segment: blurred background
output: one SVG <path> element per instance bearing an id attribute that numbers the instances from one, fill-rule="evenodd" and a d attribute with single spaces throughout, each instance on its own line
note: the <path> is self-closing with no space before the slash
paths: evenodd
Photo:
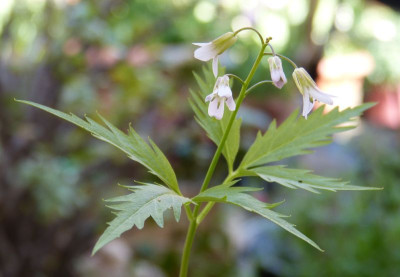
<path id="1" fill-rule="evenodd" d="M 170 0 L 0 0 L 0 276 L 117 276 L 153 277 L 176 276 L 187 225 L 185 216 L 177 225 L 169 214 L 165 229 L 159 229 L 150 218 L 142 230 L 132 229 L 91 258 L 90 253 L 95 242 L 113 216 L 104 206 L 103 199 L 128 193 L 117 185 L 149 180 L 146 170 L 117 150 L 69 124 L 39 110 L 14 102 L 14 98 L 30 100 L 81 116 L 98 112 L 120 128 L 126 129 L 130 122 L 141 135 L 152 137 L 166 154 L 175 169 L 184 192 L 193 196 L 199 187 L 215 148 L 194 120 L 187 101 L 189 88 L 198 89 L 191 72 L 200 70 L 204 63 L 193 59 L 194 46 L 190 43 L 209 41 L 225 32 L 247 26 L 254 26 L 264 35 L 273 37 L 272 43 L 276 51 L 291 58 L 310 72 L 324 91 L 337 96 L 335 101 L 342 109 L 369 101 L 379 102 L 360 119 L 360 128 L 334 137 L 334 143 L 317 150 L 314 154 L 284 161 L 292 166 L 314 170 L 319 174 L 347 179 L 356 185 L 385 187 L 383 191 L 310 194 L 251 179 L 242 180 L 248 185 L 266 187 L 257 197 L 270 202 L 286 200 L 277 210 L 292 216 L 289 220 L 326 250 L 321 253 L 263 218 L 245 212 L 235 207 L 217 206 L 199 229 L 192 253 L 190 268 L 193 277 L 232 276 L 400 276 L 400 147 L 399 143 L 400 111 L 400 19 L 399 1 L 319 0 Z M 260 87 L 247 98 L 241 113 L 243 118 L 242 151 L 252 143 L 256 128 L 265 130 L 273 117 L 281 122 L 301 104 L 301 98 L 291 78 L 292 68 L 284 63 L 289 82 L 282 91 L 270 86 Z M 258 51 L 258 39 L 250 32 L 241 32 L 239 41 L 220 58 L 229 71 L 245 78 Z M 255 76 L 255 80 L 270 79 L 266 59 Z M 223 178 L 224 165 L 222 161 L 212 184 Z M 238 85 L 234 83 L 233 90 L 237 93 Z"/>

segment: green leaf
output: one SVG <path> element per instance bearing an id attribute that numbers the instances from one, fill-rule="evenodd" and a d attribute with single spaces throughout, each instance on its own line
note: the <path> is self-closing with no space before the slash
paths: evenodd
<path id="1" fill-rule="evenodd" d="M 190 199 L 186 198 L 163 186 L 151 184 L 144 184 L 140 186 L 129 187 L 129 190 L 134 191 L 131 194 L 110 199 L 105 201 L 112 203 L 108 206 L 115 211 L 116 217 L 115 219 L 108 223 L 109 226 L 101 236 L 95 246 L 92 254 L 95 254 L 98 250 L 111 241 L 119 237 L 124 232 L 135 226 L 140 229 L 143 228 L 145 220 L 151 216 L 157 224 L 161 227 L 164 225 L 163 214 L 165 210 L 172 208 L 173 210 L 176 221 L 179 221 L 182 205 L 191 201 Z"/>
<path id="2" fill-rule="evenodd" d="M 314 247 L 321 251 L 323 251 L 318 245 L 295 228 L 293 224 L 290 223 L 283 219 L 284 215 L 275 212 L 269 209 L 269 204 L 260 201 L 248 194 L 243 192 L 253 191 L 259 189 L 244 187 L 231 187 L 233 183 L 229 183 L 213 187 L 201 193 L 192 199 L 193 201 L 198 202 L 206 202 L 210 201 L 217 202 L 227 203 L 239 206 L 247 210 L 258 214 L 270 220 L 291 233 L 296 236 L 302 239 Z"/>
<path id="3" fill-rule="evenodd" d="M 101 125 L 90 118 L 86 116 L 86 121 L 72 114 L 67 114 L 51 108 L 30 101 L 16 100 L 18 102 L 30 105 L 43 110 L 70 122 L 88 131 L 97 138 L 113 145 L 127 154 L 129 158 L 138 162 L 150 170 L 150 172 L 159 178 L 169 187 L 180 194 L 177 179 L 172 167 L 165 156 L 152 140 L 149 139 L 150 145 L 139 136 L 132 127 L 129 127 L 129 132 L 126 134 L 118 129 L 102 117 L 98 115 L 107 127 Z"/>
<path id="4" fill-rule="evenodd" d="M 293 112 L 278 128 L 275 121 L 271 123 L 267 131 L 263 136 L 260 132 L 239 166 L 240 169 L 246 169 L 281 160 L 288 157 L 311 153 L 310 148 L 321 146 L 330 143 L 332 134 L 348 130 L 356 126 L 337 126 L 343 123 L 351 121 L 358 116 L 364 111 L 375 104 L 369 103 L 353 108 L 349 108 L 339 112 L 338 107 L 326 114 L 323 114 L 324 105 L 312 113 L 307 120 L 302 117 L 298 119 L 298 111 Z"/>
<path id="5" fill-rule="evenodd" d="M 377 190 L 380 188 L 363 187 L 359 186 L 347 185 L 349 183 L 338 179 L 333 178 L 329 178 L 311 174 L 309 170 L 296 169 L 292 169 L 281 166 L 266 166 L 264 167 L 260 167 L 249 170 L 250 171 L 246 174 L 251 176 L 255 174 L 266 181 L 271 182 L 275 182 L 287 187 L 294 189 L 300 188 L 316 193 L 320 193 L 315 189 L 321 189 L 333 191 L 344 190 Z"/>
<path id="6" fill-rule="evenodd" d="M 189 102 L 195 114 L 195 119 L 206 132 L 210 139 L 218 146 L 222 139 L 224 132 L 226 129 L 232 112 L 225 108 L 223 118 L 219 120 L 212 118 L 208 115 L 208 103 L 205 102 L 205 97 L 213 91 L 215 80 L 211 71 L 203 67 L 204 78 L 201 78 L 198 74 L 194 73 L 196 79 L 200 89 L 195 91 L 190 89 L 191 97 Z M 222 152 L 227 162 L 229 168 L 231 171 L 239 148 L 240 140 L 240 135 L 241 119 L 237 118 L 233 124 Z"/>

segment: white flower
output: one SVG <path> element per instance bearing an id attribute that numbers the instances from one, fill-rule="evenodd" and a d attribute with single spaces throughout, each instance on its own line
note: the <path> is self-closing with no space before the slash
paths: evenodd
<path id="1" fill-rule="evenodd" d="M 271 74 L 271 78 L 275 86 L 280 89 L 286 84 L 287 80 L 283 70 L 281 59 L 277 56 L 275 56 L 275 55 L 269 58 L 268 59 Z"/>
<path id="2" fill-rule="evenodd" d="M 224 106 L 225 102 L 230 111 L 234 111 L 236 107 L 235 103 L 232 96 L 232 92 L 229 85 L 229 76 L 225 75 L 221 77 L 218 77 L 212 93 L 208 95 L 205 99 L 206 102 L 210 102 L 209 106 L 208 111 L 209 116 L 214 117 L 219 120 L 222 119 L 224 111 Z"/>
<path id="3" fill-rule="evenodd" d="M 194 53 L 194 57 L 202 61 L 208 61 L 213 59 L 213 63 L 212 65 L 214 76 L 217 77 L 218 75 L 218 60 L 219 56 L 236 42 L 237 38 L 233 32 L 228 32 L 219 37 L 211 42 L 205 43 L 192 43 L 201 48 L 196 49 Z"/>
<path id="4" fill-rule="evenodd" d="M 332 105 L 333 103 L 332 95 L 327 94 L 321 91 L 311 77 L 304 68 L 296 68 L 293 73 L 293 77 L 296 84 L 299 90 L 303 95 L 303 110 L 302 114 L 307 120 L 307 116 L 313 108 L 314 104 L 316 100 L 323 103 L 327 104 Z"/>

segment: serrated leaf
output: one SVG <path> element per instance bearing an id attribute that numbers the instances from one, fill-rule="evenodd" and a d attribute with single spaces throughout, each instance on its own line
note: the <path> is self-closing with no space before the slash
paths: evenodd
<path id="1" fill-rule="evenodd" d="M 254 142 L 240 164 L 239 169 L 246 169 L 266 164 L 271 162 L 278 161 L 288 157 L 311 153 L 310 149 L 327 144 L 331 141 L 331 135 L 335 133 L 351 129 L 356 126 L 337 126 L 343 123 L 351 121 L 358 116 L 364 111 L 375 104 L 368 103 L 354 108 L 349 108 L 340 112 L 337 107 L 325 115 L 323 112 L 324 106 L 322 106 L 312 113 L 307 120 L 302 117 L 297 119 L 298 111 L 293 112 L 279 127 L 275 127 L 277 122 L 273 121 L 264 135 L 258 134 Z"/>
<path id="2" fill-rule="evenodd" d="M 150 145 L 138 135 L 132 127 L 128 128 L 130 133 L 126 134 L 118 129 L 105 119 L 99 115 L 100 118 L 107 127 L 105 127 L 86 116 L 86 121 L 72 114 L 67 114 L 51 108 L 30 101 L 16 100 L 18 102 L 30 105 L 43 110 L 70 122 L 88 131 L 97 138 L 113 145 L 127 154 L 129 158 L 138 162 L 148 168 L 150 172 L 159 178 L 169 187 L 174 191 L 179 193 L 179 189 L 177 179 L 172 167 L 165 156 L 159 148 L 149 138 Z"/>
<path id="3" fill-rule="evenodd" d="M 232 112 L 225 108 L 223 118 L 219 120 L 212 118 L 208 115 L 208 103 L 205 102 L 205 97 L 213 91 L 215 80 L 210 69 L 203 68 L 204 77 L 202 79 L 198 74 L 194 73 L 196 79 L 199 86 L 199 90 L 190 90 L 191 96 L 189 100 L 190 105 L 195 114 L 195 119 L 206 132 L 209 138 L 218 146 L 222 139 L 224 132 L 226 129 Z M 222 152 L 227 162 L 229 169 L 232 170 L 237 153 L 239 149 L 241 120 L 240 118 L 236 118 L 233 124 Z"/>
<path id="4" fill-rule="evenodd" d="M 110 204 L 107 206 L 115 211 L 116 218 L 107 224 L 109 225 L 101 236 L 95 246 L 92 254 L 95 254 L 98 250 L 111 241 L 119 237 L 124 232 L 136 226 L 139 229 L 143 228 L 145 220 L 151 216 L 157 224 L 161 227 L 164 225 L 163 212 L 172 207 L 176 221 L 179 221 L 181 210 L 181 206 L 191 201 L 190 199 L 186 198 L 163 186 L 151 184 L 143 184 L 145 185 L 130 187 L 129 189 L 134 193 L 106 200 Z"/>
<path id="5" fill-rule="evenodd" d="M 296 236 L 302 239 L 314 247 L 321 251 L 323 251 L 317 244 L 299 231 L 290 223 L 283 219 L 284 215 L 280 214 L 269 209 L 269 205 L 259 200 L 244 192 L 250 191 L 254 188 L 232 187 L 229 185 L 224 184 L 206 190 L 195 197 L 192 200 L 196 202 L 202 202 L 209 201 L 227 203 L 231 204 L 236 205 L 243 208 L 248 211 L 256 213 L 268 219 L 286 230 Z"/>
<path id="6" fill-rule="evenodd" d="M 266 166 L 262 167 L 259 167 L 249 170 L 250 172 L 255 174 L 261 178 L 269 182 L 275 182 L 287 187 L 294 189 L 299 188 L 307 190 L 316 193 L 320 192 L 316 189 L 321 189 L 333 191 L 344 190 L 376 190 L 380 188 L 376 188 L 356 186 L 350 185 L 346 182 L 339 179 L 323 177 L 321 176 L 310 174 L 311 171 L 307 170 L 299 169 L 293 169 L 287 168 L 283 166 Z"/>

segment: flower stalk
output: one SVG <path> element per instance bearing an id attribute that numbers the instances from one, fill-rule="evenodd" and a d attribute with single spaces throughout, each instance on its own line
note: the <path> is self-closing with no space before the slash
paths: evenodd
<path id="1" fill-rule="evenodd" d="M 201 60 L 206 61 L 213 59 L 213 73 L 217 77 L 217 71 L 218 55 L 234 44 L 237 34 L 245 30 L 250 30 L 257 33 L 261 42 L 261 49 L 247 77 L 244 81 L 238 76 L 231 74 L 227 74 L 221 77 L 218 77 L 212 93 L 207 96 L 205 101 L 210 102 L 208 110 L 208 115 L 218 120 L 222 120 L 225 103 L 231 111 L 233 111 L 212 160 L 200 189 L 200 193 L 205 191 L 208 187 L 238 112 L 245 97 L 255 88 L 263 84 L 270 83 L 281 89 L 287 81 L 282 65 L 281 58 L 289 62 L 295 69 L 293 73 L 293 77 L 296 84 L 303 97 L 304 103 L 303 110 L 303 114 L 307 119 L 307 115 L 311 110 L 315 100 L 331 104 L 331 100 L 329 96 L 320 91 L 307 72 L 302 68 L 298 68 L 294 62 L 286 57 L 275 53 L 274 49 L 269 43 L 272 38 L 269 37 L 264 40 L 260 33 L 252 27 L 246 27 L 233 32 L 228 33 L 209 43 L 195 44 L 201 47 L 195 51 L 195 57 Z M 181 260 L 180 277 L 185 277 L 187 276 L 190 253 L 197 228 L 202 221 L 208 214 L 216 203 L 211 201 L 200 211 L 200 205 L 195 206 L 193 212 L 190 208 L 186 209 L 190 223 Z M 273 56 L 268 59 L 272 80 L 265 80 L 257 83 L 248 89 L 249 85 L 262 59 L 266 55 Z M 242 85 L 239 95 L 235 103 L 233 99 L 232 92 L 229 86 L 229 77 L 232 77 L 240 81 Z M 229 173 L 224 182 L 224 184 L 232 180 L 236 177 L 237 172 L 229 168 Z M 264 53 L 267 46 L 271 49 L 272 53 Z"/>
<path id="2" fill-rule="evenodd" d="M 219 145 L 214 155 L 201 187 L 200 192 L 202 192 L 207 189 L 212 177 L 228 136 L 241 105 L 246 95 L 246 91 L 262 59 L 264 55 L 264 51 L 268 44 L 270 38 L 268 38 L 265 43 L 263 42 L 259 53 L 247 77 L 243 83 L 236 103 L 236 108 L 231 115 L 229 122 Z M 211 202 L 207 204 L 203 214 L 199 217 L 200 208 L 198 204 L 194 209 L 193 214 L 193 220 L 191 220 L 186 238 L 185 244 L 182 257 L 181 264 L 180 273 L 179 277 L 186 277 L 187 275 L 189 258 L 190 258 L 190 253 L 194 238 L 198 225 L 198 218 L 200 223 L 211 209 L 215 202 Z"/>

